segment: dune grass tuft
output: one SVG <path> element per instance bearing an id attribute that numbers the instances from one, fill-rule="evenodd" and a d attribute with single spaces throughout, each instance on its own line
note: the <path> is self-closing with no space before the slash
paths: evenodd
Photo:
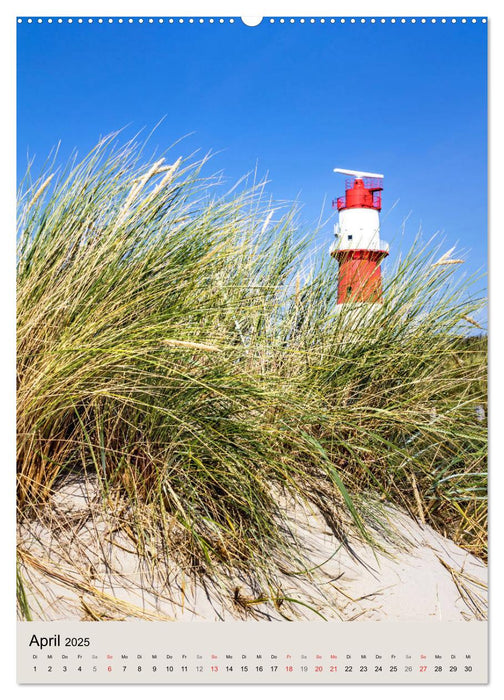
<path id="1" fill-rule="evenodd" d="M 289 537 L 279 494 L 294 495 L 320 510 L 330 529 L 350 548 L 353 536 L 373 541 L 382 503 L 394 503 L 480 556 L 486 552 L 486 338 L 470 336 L 484 300 L 475 292 L 475 280 L 460 277 L 461 259 L 442 259 L 440 247 L 416 244 L 386 277 L 383 304 L 363 311 L 336 311 L 336 263 L 310 256 L 310 241 L 299 236 L 295 210 L 280 211 L 264 198 L 263 183 L 223 193 L 218 178 L 205 176 L 206 163 L 164 158 L 146 164 L 134 143 L 118 149 L 113 138 L 106 138 L 82 161 L 74 161 L 60 174 L 46 173 L 20 191 L 17 276 L 18 410 L 18 503 L 21 517 L 31 517 L 69 475 L 92 472 L 100 481 L 104 502 L 118 492 L 127 501 L 139 548 L 145 538 L 145 517 L 161 533 L 166 550 L 199 576 L 210 576 L 216 567 L 254 568 L 266 573 L 303 558 Z"/>

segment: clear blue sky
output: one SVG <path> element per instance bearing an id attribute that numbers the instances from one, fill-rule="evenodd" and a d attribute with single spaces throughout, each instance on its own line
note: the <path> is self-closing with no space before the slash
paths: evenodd
<path id="1" fill-rule="evenodd" d="M 184 156 L 197 149 L 219 151 L 211 169 L 223 170 L 231 182 L 257 166 L 260 174 L 269 173 L 269 193 L 278 200 L 299 200 L 303 205 L 303 220 L 308 224 L 317 219 L 326 196 L 325 215 L 331 214 L 331 198 L 344 193 L 344 178 L 331 172 L 335 166 L 386 173 L 381 236 L 394 244 L 393 253 L 413 239 L 421 224 L 425 237 L 442 230 L 448 242 L 472 251 L 466 270 L 486 269 L 487 205 L 486 23 L 466 24 L 377 23 L 271 24 L 265 19 L 258 28 L 245 27 L 238 18 L 234 24 L 145 23 L 77 24 L 18 23 L 18 176 L 24 172 L 28 153 L 41 166 L 52 147 L 61 140 L 60 159 L 65 160 L 75 147 L 84 155 L 101 136 L 130 124 L 124 138 L 145 127 L 149 130 L 164 116 L 150 143 L 163 150 L 181 136 L 194 132 L 176 151 Z M 332 224 L 318 234 L 317 243 L 332 243 Z M 400 243 L 401 223 L 407 215 L 406 240 Z"/>

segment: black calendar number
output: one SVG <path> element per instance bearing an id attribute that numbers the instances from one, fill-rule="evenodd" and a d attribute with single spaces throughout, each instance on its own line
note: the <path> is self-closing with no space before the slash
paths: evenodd
<path id="1" fill-rule="evenodd" d="M 465 672 L 471 672 L 472 670 L 472 666 L 465 666 L 464 669 Z"/>
<path id="2" fill-rule="evenodd" d="M 390 666 L 389 670 L 392 674 L 392 672 L 397 672 L 398 669 L 396 665 L 391 665 L 393 666 Z"/>
<path id="3" fill-rule="evenodd" d="M 368 668 L 367 666 L 360 666 L 360 672 L 367 672 Z"/>
<path id="4" fill-rule="evenodd" d="M 455 666 L 450 666 L 449 671 L 452 672 L 456 672 L 457 670 L 457 666 L 453 665 Z"/>
<path id="5" fill-rule="evenodd" d="M 78 647 L 87 647 L 90 645 L 90 641 L 88 637 L 82 638 L 84 637 L 65 637 L 65 646 Z"/>
<path id="6" fill-rule="evenodd" d="M 351 665 L 349 666 L 345 666 L 345 672 L 352 672 L 353 668 Z"/>

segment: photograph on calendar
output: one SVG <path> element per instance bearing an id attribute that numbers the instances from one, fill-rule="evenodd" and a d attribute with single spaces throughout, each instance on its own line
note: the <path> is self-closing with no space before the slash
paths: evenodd
<path id="1" fill-rule="evenodd" d="M 414 18 L 266 17 L 261 20 L 221 17 L 44 17 L 17 18 L 17 614 L 19 622 L 262 622 L 263 636 L 283 622 L 468 623 L 487 620 L 487 22 L 481 18 Z"/>

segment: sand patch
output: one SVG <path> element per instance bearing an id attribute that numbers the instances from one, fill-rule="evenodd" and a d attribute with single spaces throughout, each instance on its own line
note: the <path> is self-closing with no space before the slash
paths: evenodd
<path id="1" fill-rule="evenodd" d="M 262 579 L 252 573 L 223 569 L 214 577 L 202 577 L 181 564 L 155 537 L 147 537 L 141 544 L 128 527 L 123 504 L 104 508 L 96 478 L 79 479 L 66 484 L 58 490 L 50 505 L 44 507 L 35 519 L 22 521 L 18 530 L 20 571 L 27 602 L 34 620 L 119 620 L 144 619 L 174 621 L 265 620 L 326 620 L 451 621 L 486 619 L 487 601 L 487 568 L 485 563 L 434 531 L 395 509 L 386 508 L 391 530 L 382 529 L 375 534 L 382 552 L 353 537 L 345 545 L 330 531 L 319 510 L 288 497 L 281 497 L 281 506 L 292 535 L 302 546 L 307 562 L 300 570 L 297 562 L 286 562 L 274 578 Z"/>

